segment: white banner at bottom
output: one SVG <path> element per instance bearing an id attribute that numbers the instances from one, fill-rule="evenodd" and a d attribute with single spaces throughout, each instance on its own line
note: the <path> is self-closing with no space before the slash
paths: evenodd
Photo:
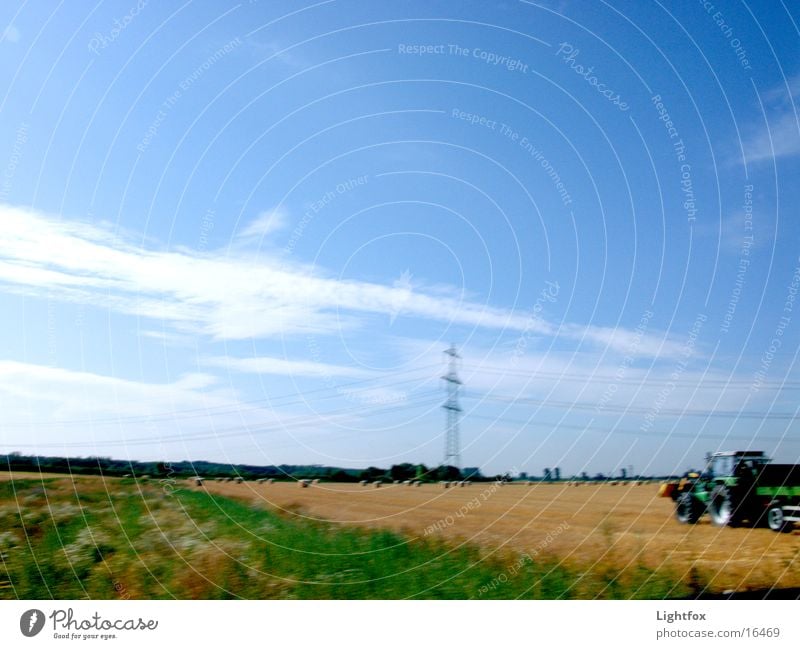
<path id="1" fill-rule="evenodd" d="M 367 601 L 46 601 L 0 601 L 0 644 L 5 647 L 101 647 L 175 646 L 226 647 L 258 641 L 261 646 L 342 647 L 375 644 L 384 649 L 424 646 L 492 646 L 500 643 L 531 647 L 547 643 L 592 646 L 634 642 L 637 647 L 699 646 L 718 647 L 800 647 L 797 617 L 800 607 L 797 600 L 743 601 Z"/>

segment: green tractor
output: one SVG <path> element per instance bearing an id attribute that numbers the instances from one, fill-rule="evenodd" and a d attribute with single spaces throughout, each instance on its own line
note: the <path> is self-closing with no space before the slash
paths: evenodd
<path id="1" fill-rule="evenodd" d="M 800 465 L 774 464 L 762 451 L 734 451 L 715 453 L 709 456 L 707 468 L 701 473 L 689 473 L 678 483 L 668 483 L 662 490 L 662 494 L 671 496 L 676 504 L 676 517 L 681 523 L 690 524 L 696 523 L 707 512 L 712 522 L 716 526 L 765 525 L 777 532 L 790 532 L 794 522 L 800 521 Z"/>

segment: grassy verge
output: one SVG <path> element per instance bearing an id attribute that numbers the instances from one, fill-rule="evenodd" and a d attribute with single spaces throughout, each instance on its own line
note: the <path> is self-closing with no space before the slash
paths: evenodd
<path id="1" fill-rule="evenodd" d="M 47 479 L 0 482 L 0 598 L 206 598 L 389 599 L 412 598 L 442 599 L 577 598 L 655 598 L 688 596 L 691 589 L 667 572 L 656 573 L 642 566 L 627 567 L 621 571 L 608 564 L 586 571 L 560 563 L 553 557 L 490 553 L 474 545 L 457 546 L 438 540 L 412 540 L 394 532 L 356 528 L 311 521 L 299 514 L 280 514 L 245 503 L 190 490 L 165 491 L 159 485 L 117 481 Z"/>

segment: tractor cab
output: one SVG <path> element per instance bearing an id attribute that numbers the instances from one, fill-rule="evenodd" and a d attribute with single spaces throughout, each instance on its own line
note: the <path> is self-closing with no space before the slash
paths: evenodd
<path id="1" fill-rule="evenodd" d="M 711 482 L 726 483 L 730 479 L 755 475 L 761 467 L 769 463 L 770 459 L 761 451 L 728 451 L 714 453 L 708 457 L 708 464 L 702 475 L 703 479 Z"/>

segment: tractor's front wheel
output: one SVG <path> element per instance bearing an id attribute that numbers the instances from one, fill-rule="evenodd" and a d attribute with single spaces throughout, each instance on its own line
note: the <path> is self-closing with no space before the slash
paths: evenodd
<path id="1" fill-rule="evenodd" d="M 683 492 L 678 498 L 676 504 L 676 517 L 679 522 L 686 524 L 694 524 L 698 522 L 703 512 L 700 504 L 694 496 L 689 492 Z"/>
<path id="2" fill-rule="evenodd" d="M 733 526 L 737 524 L 736 508 L 730 491 L 728 487 L 724 485 L 717 485 L 713 490 L 709 498 L 708 505 L 708 509 L 712 523 L 718 527 Z"/>

